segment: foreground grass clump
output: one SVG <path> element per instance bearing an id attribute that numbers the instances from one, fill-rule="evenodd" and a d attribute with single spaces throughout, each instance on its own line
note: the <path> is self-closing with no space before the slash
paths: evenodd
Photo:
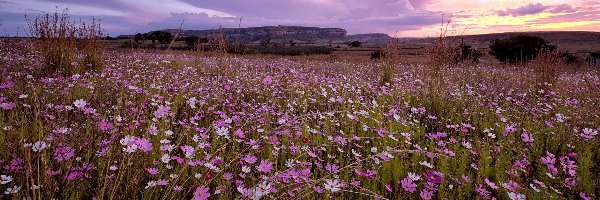
<path id="1" fill-rule="evenodd" d="M 536 72 L 521 68 L 497 68 L 489 66 L 449 67 L 436 80 L 436 95 L 429 94 L 430 78 L 421 66 L 393 64 L 387 84 L 381 84 L 380 64 L 289 60 L 193 57 L 182 55 L 112 52 L 107 56 L 106 67 L 100 71 L 57 78 L 34 77 L 35 66 L 41 65 L 39 55 L 20 50 L 26 44 L 12 42 L 0 45 L 1 72 L 0 87 L 0 157 L 2 198 L 27 199 L 55 198 L 60 199 L 308 199 L 334 198 L 385 199 L 505 199 L 512 198 L 593 199 L 599 197 L 598 150 L 600 75 L 598 71 L 586 70 L 558 75 L 551 85 L 540 91 L 532 78 Z"/>
<path id="2" fill-rule="evenodd" d="M 102 68 L 103 64 L 103 58 L 102 29 L 100 23 L 94 19 L 87 23 L 84 22 L 78 23 L 71 21 L 70 16 L 65 12 L 52 14 L 47 13 L 32 20 L 29 25 L 31 34 L 36 40 L 34 45 L 40 53 L 44 61 L 44 65 L 38 67 L 36 75 L 71 75 L 81 73 L 88 71 L 96 71 Z"/>

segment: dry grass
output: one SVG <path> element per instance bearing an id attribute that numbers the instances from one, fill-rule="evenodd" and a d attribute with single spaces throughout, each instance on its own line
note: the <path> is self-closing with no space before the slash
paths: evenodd
<path id="1" fill-rule="evenodd" d="M 559 56 L 558 52 L 542 52 L 533 60 L 526 64 L 526 68 L 527 67 L 534 71 L 535 76 L 534 80 L 536 85 L 542 88 L 539 89 L 549 89 L 548 87 L 554 84 L 560 75 L 561 72 L 568 67 L 564 60 Z"/>
<path id="2" fill-rule="evenodd" d="M 78 23 L 71 21 L 66 10 L 61 13 L 57 12 L 53 14 L 47 13 L 37 17 L 33 21 L 29 21 L 29 25 L 31 36 L 37 39 L 35 43 L 45 61 L 45 66 L 38 71 L 39 75 L 43 76 L 55 74 L 68 75 L 76 74 L 93 69 L 100 69 L 102 66 L 102 55 L 104 46 L 102 40 L 102 29 L 99 22 L 94 19 L 89 23 L 82 22 Z M 81 52 L 81 60 L 80 57 L 80 50 Z"/>

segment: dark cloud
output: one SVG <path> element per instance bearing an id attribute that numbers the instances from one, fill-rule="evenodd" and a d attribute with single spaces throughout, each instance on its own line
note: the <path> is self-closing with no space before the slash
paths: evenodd
<path id="1" fill-rule="evenodd" d="M 577 11 L 576 9 L 575 9 L 571 6 L 567 4 L 563 4 L 555 6 L 553 8 L 549 10 L 549 12 L 554 13 L 573 13 Z"/>
<path id="2" fill-rule="evenodd" d="M 533 15 L 545 12 L 554 13 L 568 13 L 577 12 L 574 8 L 567 4 L 556 5 L 550 6 L 544 5 L 541 3 L 530 3 L 530 4 L 513 9 L 509 9 L 497 11 L 498 16 L 511 16 L 516 17 L 529 15 Z"/>
<path id="3" fill-rule="evenodd" d="M 544 6 L 544 5 L 540 3 L 535 3 L 537 4 L 530 4 L 514 9 L 510 9 L 499 11 L 498 10 L 498 15 L 503 16 L 508 16 L 510 15 L 516 17 L 520 16 L 531 15 L 541 13 L 545 11 L 551 7 L 549 6 Z"/>

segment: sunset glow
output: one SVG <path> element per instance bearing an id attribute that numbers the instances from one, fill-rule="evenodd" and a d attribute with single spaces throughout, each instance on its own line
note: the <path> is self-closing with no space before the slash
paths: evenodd
<path id="1" fill-rule="evenodd" d="M 219 27 L 247 27 L 273 25 L 292 25 L 346 28 L 350 34 L 380 32 L 403 37 L 424 37 L 436 35 L 443 20 L 450 20 L 454 31 L 469 34 L 521 31 L 600 31 L 600 1 L 592 0 L 551 0 L 547 1 L 529 0 L 480 0 L 476 1 L 466 0 L 441 1 L 427 0 L 375 0 L 371 1 L 353 0 L 297 0 L 283 1 L 265 0 L 245 1 L 223 0 L 133 0 L 129 1 L 121 0 L 96 1 L 85 0 L 0 0 L 0 17 L 1 21 L 0 31 L 4 35 L 26 34 L 26 21 L 24 15 L 35 16 L 43 12 L 53 12 L 68 8 L 70 14 L 79 18 L 100 18 L 110 34 L 115 35 L 169 28 L 175 28 L 184 20 L 184 29 L 209 29 Z"/>

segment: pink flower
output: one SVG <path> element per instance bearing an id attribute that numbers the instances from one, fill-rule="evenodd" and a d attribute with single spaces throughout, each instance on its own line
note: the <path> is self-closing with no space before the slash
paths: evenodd
<path id="1" fill-rule="evenodd" d="M 245 138 L 245 134 L 244 133 L 241 129 L 237 129 L 234 133 L 234 135 L 235 135 L 241 139 L 244 139 Z"/>
<path id="2" fill-rule="evenodd" d="M 400 181 L 400 183 L 405 191 L 412 193 L 412 192 L 416 191 L 416 189 L 417 185 L 413 182 L 413 180 L 408 177 L 406 177 Z"/>
<path id="3" fill-rule="evenodd" d="M 463 180 L 467 183 L 471 183 L 472 182 L 469 176 L 463 174 L 462 176 L 461 176 Z"/>
<path id="4" fill-rule="evenodd" d="M 160 186 L 165 186 L 169 184 L 169 181 L 165 179 L 162 179 L 158 180 L 157 184 Z"/>
<path id="5" fill-rule="evenodd" d="M 185 153 L 186 157 L 191 158 L 193 157 L 195 150 L 192 146 L 186 145 L 182 146 L 179 148 Z"/>
<path id="6" fill-rule="evenodd" d="M 251 164 L 255 163 L 257 161 L 257 157 L 250 155 L 248 155 L 244 157 L 243 160 L 248 163 Z"/>
<path id="7" fill-rule="evenodd" d="M 6 110 L 10 110 L 14 109 L 15 105 L 13 102 L 8 102 L 10 103 L 2 103 L 1 105 L 2 109 Z"/>
<path id="8" fill-rule="evenodd" d="M 425 200 L 429 200 L 432 199 L 433 195 L 433 191 L 429 191 L 425 189 L 426 190 L 422 190 L 420 194 L 420 197 Z"/>
<path id="9" fill-rule="evenodd" d="M 503 134 L 505 137 L 508 136 L 509 133 L 513 133 L 517 131 L 517 130 L 514 124 L 510 124 L 510 125 L 507 124 L 505 128 L 505 130 Z"/>
<path id="10" fill-rule="evenodd" d="M 444 174 L 441 173 L 436 171 L 432 171 L 428 170 L 423 175 L 426 181 L 436 184 L 438 184 L 442 182 L 444 177 Z"/>
<path id="11" fill-rule="evenodd" d="M 145 169 L 149 174 L 154 175 L 158 174 L 159 170 L 156 168 L 147 168 Z"/>
<path id="12" fill-rule="evenodd" d="M 100 130 L 105 131 L 107 131 L 111 129 L 112 128 L 112 124 L 106 121 L 101 121 L 103 122 L 100 122 L 99 126 Z"/>
<path id="13" fill-rule="evenodd" d="M 194 200 L 205 200 L 209 198 L 210 197 L 209 188 L 205 187 L 197 187 L 194 193 Z"/>
<path id="14" fill-rule="evenodd" d="M 159 119 L 168 115 L 171 113 L 171 108 L 166 106 L 160 106 L 153 114 L 155 118 Z"/>
<path id="15" fill-rule="evenodd" d="M 327 163 L 325 167 L 327 171 L 332 172 L 330 173 L 334 173 L 334 174 L 339 172 L 339 166 L 335 165 L 331 165 L 330 163 Z"/>
<path id="16" fill-rule="evenodd" d="M 273 163 L 268 161 L 269 160 L 262 160 L 260 164 L 258 165 L 260 166 L 257 166 L 258 171 L 265 173 L 270 173 L 273 167 L 272 166 Z"/>
<path id="17" fill-rule="evenodd" d="M 551 165 L 555 164 L 556 159 L 554 155 L 548 152 L 546 152 L 547 157 L 541 157 L 540 160 L 542 164 Z"/>
<path id="18" fill-rule="evenodd" d="M 139 146 L 139 150 L 140 149 L 144 152 L 148 152 L 152 150 L 153 149 L 152 144 L 149 140 L 144 138 L 141 138 L 136 141 L 136 142 Z"/>
<path id="19" fill-rule="evenodd" d="M 391 186 L 392 185 L 386 184 L 385 187 L 388 192 L 393 192 L 393 190 Z"/>
<path id="20" fill-rule="evenodd" d="M 529 133 L 527 133 L 524 129 L 523 132 L 521 136 L 523 142 L 530 144 L 533 144 L 534 140 L 533 135 Z"/>
<path id="21" fill-rule="evenodd" d="M 60 147 L 55 149 L 54 154 L 54 160 L 58 161 L 59 162 L 70 160 L 74 155 L 75 151 L 70 147 L 66 146 L 68 147 Z"/>
<path id="22" fill-rule="evenodd" d="M 494 189 L 498 189 L 499 187 L 494 183 L 490 181 L 486 178 L 484 181 L 485 181 L 485 182 L 490 188 Z"/>
<path id="23" fill-rule="evenodd" d="M 584 200 L 592 200 L 592 197 L 587 196 L 585 192 L 580 192 L 580 197 Z"/>
<path id="24" fill-rule="evenodd" d="M 267 86 L 272 84 L 273 81 L 271 76 L 267 76 L 263 78 L 262 81 L 263 85 Z"/>

